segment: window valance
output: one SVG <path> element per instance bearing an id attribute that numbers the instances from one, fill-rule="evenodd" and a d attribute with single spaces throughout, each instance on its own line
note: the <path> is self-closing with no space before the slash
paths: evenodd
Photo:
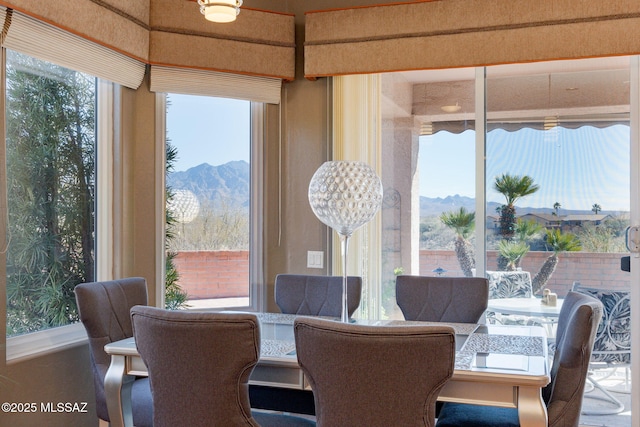
<path id="1" fill-rule="evenodd" d="M 527 0 L 449 0 L 445 1 L 422 1 L 307 13 L 305 27 L 305 74 L 307 78 L 336 75 L 383 72 L 418 69 L 439 69 L 561 59 L 634 54 L 640 53 L 640 3 L 635 0 L 624 0 L 613 2 L 585 2 L 581 0 L 542 0 L 534 2 Z"/>

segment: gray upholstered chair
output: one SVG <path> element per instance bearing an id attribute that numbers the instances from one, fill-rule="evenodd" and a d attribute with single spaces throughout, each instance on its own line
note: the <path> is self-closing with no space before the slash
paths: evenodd
<path id="1" fill-rule="evenodd" d="M 104 385 L 104 379 L 111 360 L 110 356 L 104 351 L 104 346 L 109 343 L 133 336 L 130 314 L 130 310 L 134 305 L 147 305 L 147 287 L 145 278 L 133 277 L 118 280 L 78 284 L 75 288 L 75 293 L 80 320 L 84 326 L 88 336 L 96 399 L 96 411 L 99 418 L 109 423 L 109 417 L 105 398 Z M 153 426 L 152 401 L 148 378 L 139 378 L 132 384 L 132 408 L 134 424 L 138 427 Z"/>
<path id="2" fill-rule="evenodd" d="M 396 277 L 396 300 L 406 320 L 454 322 L 467 323 L 477 323 L 487 308 L 489 287 L 487 279 L 475 277 L 434 277 L 401 275 Z"/>
<path id="3" fill-rule="evenodd" d="M 583 408 L 583 415 L 601 415 L 616 414 L 624 411 L 625 405 L 597 381 L 595 371 L 603 369 L 613 370 L 620 367 L 626 369 L 630 369 L 631 363 L 631 320 L 630 291 L 600 289 L 583 286 L 577 281 L 573 285 L 574 291 L 590 295 L 602 302 L 603 306 L 603 316 L 596 335 L 591 359 L 590 374 L 587 379 L 594 388 L 600 391 L 601 395 L 587 393 L 585 397 L 591 398 L 607 402 L 609 406 L 597 408 Z"/>
<path id="4" fill-rule="evenodd" d="M 342 308 L 342 276 L 331 276 L 280 274 L 275 278 L 275 300 L 282 313 L 289 314 L 310 315 L 340 317 Z M 347 279 L 347 300 L 349 316 L 353 314 L 360 304 L 362 281 L 361 277 L 350 275 Z"/>
<path id="5" fill-rule="evenodd" d="M 455 354 L 455 332 L 450 326 L 380 326 L 362 325 L 317 318 L 304 317 L 294 320 L 294 331 L 298 361 L 313 390 L 318 426 L 356 426 L 379 427 L 400 426 L 433 426 L 435 417 L 435 403 L 441 389 L 453 374 Z"/>
<path id="6" fill-rule="evenodd" d="M 564 301 L 559 318 L 556 338 L 557 346 L 550 372 L 551 382 L 541 392 L 547 407 L 549 427 L 578 427 L 583 396 L 595 336 L 602 314 L 602 304 L 593 297 L 575 292 L 569 292 Z M 444 403 L 438 417 L 437 427 L 490 427 L 519 426 L 517 409 L 453 403 Z"/>
<path id="7" fill-rule="evenodd" d="M 256 315 L 247 313 L 226 313 L 183 311 L 174 311 L 137 305 L 131 309 L 131 317 L 137 348 L 148 369 L 154 406 L 154 427 L 245 426 L 314 426 L 313 422 L 305 419 L 279 414 L 252 414 L 248 391 L 248 380 L 260 356 L 260 328 Z"/>

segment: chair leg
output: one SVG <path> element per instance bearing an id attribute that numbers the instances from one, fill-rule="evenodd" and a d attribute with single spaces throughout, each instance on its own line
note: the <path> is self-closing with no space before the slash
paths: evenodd
<path id="1" fill-rule="evenodd" d="M 611 403 L 613 407 L 606 409 L 586 409 L 584 405 L 583 405 L 581 413 L 584 415 L 612 415 L 620 413 L 624 410 L 624 404 L 590 376 L 588 376 L 587 381 L 592 385 L 594 390 L 597 390 L 604 394 L 604 397 L 587 394 L 583 397 Z"/>

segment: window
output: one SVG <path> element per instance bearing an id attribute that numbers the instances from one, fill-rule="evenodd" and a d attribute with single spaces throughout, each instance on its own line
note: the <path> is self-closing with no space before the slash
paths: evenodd
<path id="1" fill-rule="evenodd" d="M 6 58 L 6 150 L 8 209 L 8 244 L 6 250 L 7 336 L 13 336 L 77 322 L 77 311 L 73 289 L 76 284 L 95 279 L 95 266 L 96 103 L 97 99 L 96 78 L 88 75 L 8 50 Z"/>
<path id="2" fill-rule="evenodd" d="M 255 190 L 251 184 L 252 168 L 251 101 L 224 98 L 173 94 L 167 94 L 167 179 L 169 223 L 167 241 L 168 252 L 165 303 L 170 308 L 211 308 L 247 307 L 252 305 L 250 279 L 251 263 L 251 217 L 252 195 Z"/>

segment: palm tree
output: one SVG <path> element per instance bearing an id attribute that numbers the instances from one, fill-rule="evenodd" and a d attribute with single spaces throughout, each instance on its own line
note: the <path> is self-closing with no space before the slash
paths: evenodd
<path id="1" fill-rule="evenodd" d="M 558 216 L 561 205 L 559 202 L 555 202 L 553 206 L 554 211 L 554 215 L 557 216 Z"/>
<path id="2" fill-rule="evenodd" d="M 514 240 L 510 241 L 505 239 L 501 240 L 498 247 L 499 252 L 497 260 L 498 264 L 498 269 L 502 271 L 511 271 L 515 270 L 519 267 L 522 260 L 530 248 L 529 243 L 540 236 L 544 228 L 534 220 L 524 221 L 518 218 L 514 230 Z"/>
<path id="3" fill-rule="evenodd" d="M 517 241 L 523 242 L 528 244 L 535 239 L 541 237 L 544 227 L 535 221 L 533 220 L 525 221 L 518 219 L 515 226 L 514 231 L 514 236 Z"/>
<path id="4" fill-rule="evenodd" d="M 592 208 L 591 210 L 597 215 L 602 209 L 600 205 L 598 204 L 593 204 Z"/>
<path id="5" fill-rule="evenodd" d="M 505 196 L 506 200 L 506 204 L 501 207 L 500 212 L 500 234 L 507 240 L 513 238 L 516 220 L 515 219 L 516 213 L 514 204 L 518 199 L 534 193 L 539 190 L 539 186 L 533 182 L 533 178 L 526 175 L 523 176 L 504 174 L 495 179 L 494 189 Z"/>
<path id="6" fill-rule="evenodd" d="M 546 244 L 550 247 L 553 252 L 545 261 L 538 272 L 533 279 L 532 282 L 533 294 L 537 293 L 544 288 L 555 270 L 558 263 L 558 257 L 560 252 L 580 251 L 581 247 L 580 242 L 574 234 L 570 233 L 563 234 L 560 230 L 555 229 L 553 230 L 546 230 Z"/>
<path id="7" fill-rule="evenodd" d="M 529 247 L 527 243 L 520 241 L 515 241 L 501 240 L 498 245 L 499 255 L 505 260 L 505 264 L 502 269 L 506 271 L 515 271 L 519 265 L 521 260 L 529 252 Z"/>
<path id="8" fill-rule="evenodd" d="M 451 229 L 456 233 L 455 250 L 459 263 L 463 272 L 466 277 L 473 277 L 472 269 L 475 268 L 475 258 L 473 252 L 473 246 L 469 243 L 468 239 L 474 231 L 475 225 L 475 212 L 468 212 L 463 206 L 457 211 L 446 212 L 441 214 L 440 219 L 444 225 Z"/>

